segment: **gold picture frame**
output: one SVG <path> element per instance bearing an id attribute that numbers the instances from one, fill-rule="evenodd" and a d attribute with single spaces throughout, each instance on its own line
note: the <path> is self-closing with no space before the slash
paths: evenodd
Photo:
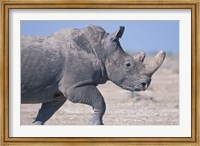
<path id="1" fill-rule="evenodd" d="M 14 0 L 1 0 L 1 43 L 1 48 L 0 52 L 1 58 L 0 65 L 1 63 L 0 74 L 0 90 L 1 97 L 0 99 L 1 103 L 0 108 L 0 114 L 1 132 L 0 137 L 2 145 L 51 145 L 49 144 L 57 145 L 55 144 L 64 145 L 99 145 L 103 146 L 112 145 L 123 145 L 127 144 L 138 145 L 148 145 L 146 144 L 155 145 L 200 145 L 199 138 L 199 125 L 200 121 L 199 116 L 200 116 L 199 83 L 200 83 L 199 76 L 199 66 L 200 62 L 199 59 L 200 55 L 199 46 L 200 39 L 199 38 L 199 16 L 200 10 L 199 6 L 200 2 L 199 0 L 195 0 L 187 1 L 189 0 L 157 1 L 148 1 L 144 0 L 140 1 L 132 0 L 123 1 L 117 0 L 99 0 L 94 2 L 89 0 L 84 1 L 78 0 L 79 1 L 68 0 L 64 1 L 64 0 L 53 1 L 49 0 L 32 0 L 28 1 Z M 192 137 L 170 137 L 157 138 L 151 137 L 142 137 L 138 138 L 134 137 L 126 138 L 109 137 L 95 138 L 90 137 L 84 138 L 72 137 L 74 138 L 54 138 L 34 137 L 30 138 L 14 137 L 9 137 L 9 94 L 9 61 L 8 63 L 9 53 L 9 9 L 44 9 L 51 8 L 55 9 L 72 8 L 90 8 L 97 9 L 101 8 L 128 9 L 191 9 L 192 17 L 192 31 L 191 29 L 192 37 L 192 103 L 192 115 L 191 119 L 192 127 Z"/>

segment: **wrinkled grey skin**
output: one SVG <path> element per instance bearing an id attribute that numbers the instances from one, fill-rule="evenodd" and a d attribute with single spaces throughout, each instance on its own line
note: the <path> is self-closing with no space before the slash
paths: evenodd
<path id="1" fill-rule="evenodd" d="M 117 31 L 111 34 L 106 33 L 102 28 L 94 26 L 90 26 L 82 29 L 64 29 L 49 36 L 41 37 L 35 37 L 21 36 L 21 103 L 42 103 L 42 107 L 39 111 L 34 124 L 44 124 L 64 103 L 67 99 L 75 103 L 81 103 L 91 105 L 94 111 L 92 119 L 90 120 L 90 124 L 101 125 L 103 124 L 102 118 L 104 114 L 106 107 L 103 97 L 96 87 L 99 84 L 103 84 L 108 80 L 109 80 L 124 89 L 132 91 L 139 91 L 147 89 L 151 81 L 151 76 L 161 65 L 165 57 L 165 51 L 160 51 L 152 61 L 147 64 L 142 63 L 145 57 L 144 52 L 140 52 L 133 57 L 125 53 L 120 45 L 119 41 L 124 31 L 124 27 L 122 27 Z"/>

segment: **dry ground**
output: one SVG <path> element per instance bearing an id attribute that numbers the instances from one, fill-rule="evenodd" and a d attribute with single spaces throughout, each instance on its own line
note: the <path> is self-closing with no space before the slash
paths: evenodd
<path id="1" fill-rule="evenodd" d="M 98 87 L 104 98 L 106 102 L 106 112 L 104 116 L 104 124 L 107 125 L 175 125 L 179 124 L 179 74 L 178 57 L 171 56 L 167 56 L 166 59 L 160 69 L 154 74 L 150 87 L 146 91 L 138 92 L 133 93 L 122 89 L 118 87 L 109 81 L 106 84 L 98 86 Z M 90 117 L 92 113 L 92 108 L 89 106 L 81 104 L 75 104 L 68 101 L 52 116 L 52 118 L 46 122 L 46 125 L 87 125 Z M 27 125 L 31 124 L 33 120 L 36 116 L 41 104 L 21 104 L 21 125 Z"/>

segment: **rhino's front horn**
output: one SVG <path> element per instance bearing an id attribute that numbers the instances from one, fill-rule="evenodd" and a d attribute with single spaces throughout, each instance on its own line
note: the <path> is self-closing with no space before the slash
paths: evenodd
<path id="1" fill-rule="evenodd" d="M 157 54 L 153 60 L 146 63 L 145 66 L 145 74 L 150 75 L 150 76 L 160 67 L 164 60 L 166 55 L 166 52 L 165 51 L 161 51 L 158 53 Z"/>

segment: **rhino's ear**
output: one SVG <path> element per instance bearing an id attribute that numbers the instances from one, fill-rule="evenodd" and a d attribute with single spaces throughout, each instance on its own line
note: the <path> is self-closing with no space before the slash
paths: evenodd
<path id="1" fill-rule="evenodd" d="M 121 38 L 124 32 L 125 28 L 124 26 L 120 26 L 119 30 L 113 33 L 111 37 L 112 37 L 112 41 L 113 40 Z"/>

